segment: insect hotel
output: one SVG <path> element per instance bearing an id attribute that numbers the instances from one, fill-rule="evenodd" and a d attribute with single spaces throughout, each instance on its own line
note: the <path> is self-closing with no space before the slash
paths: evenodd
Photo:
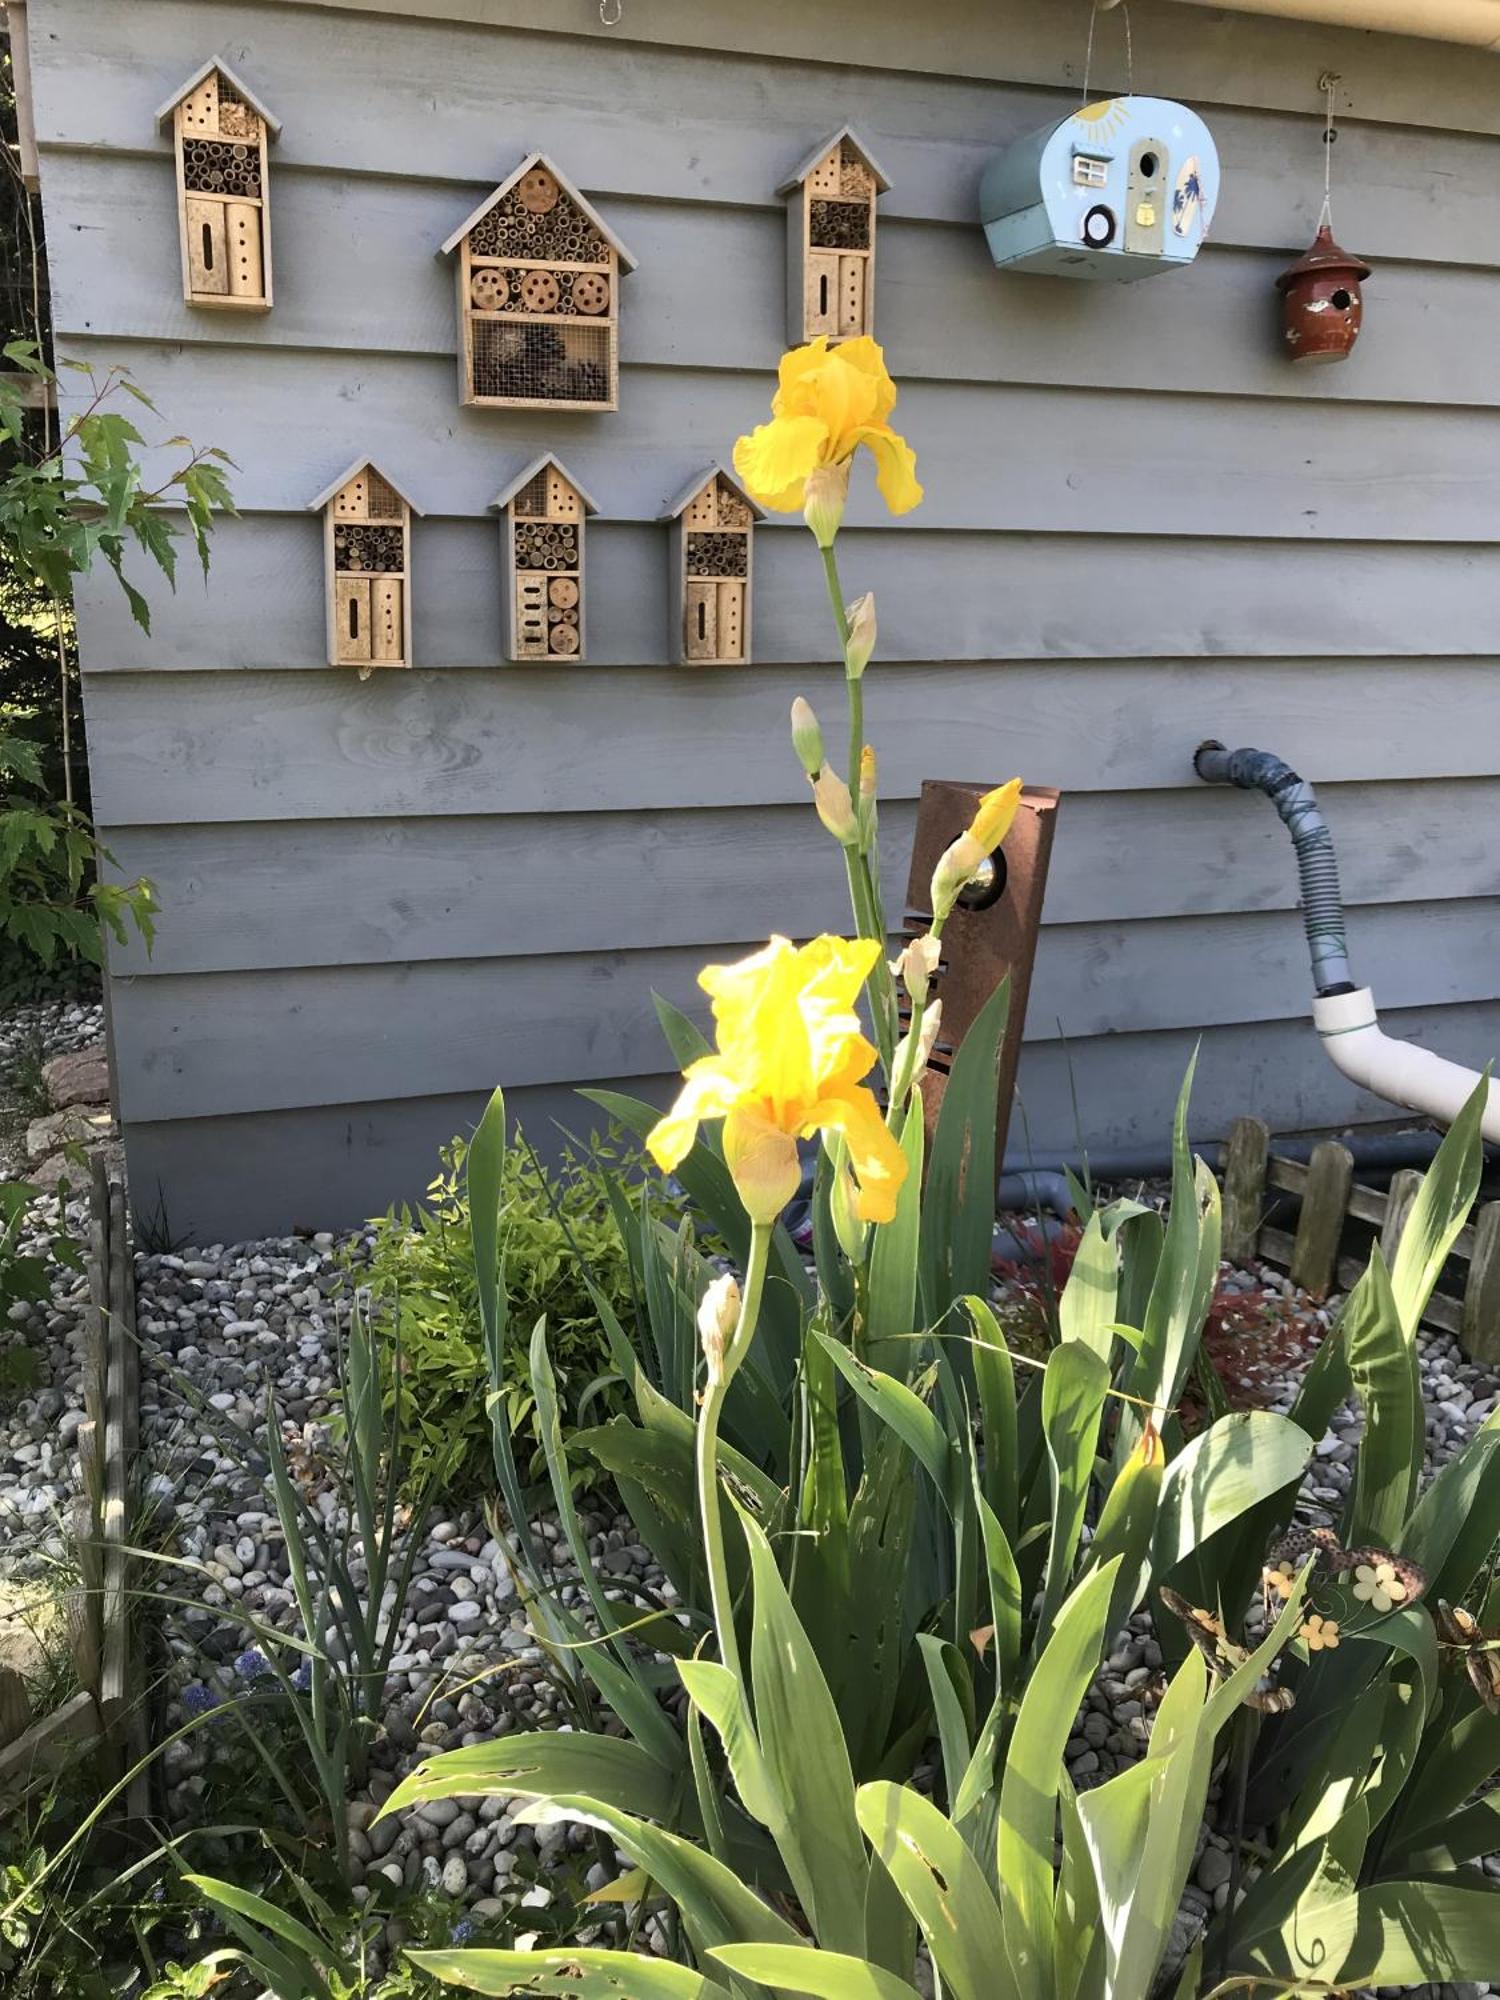
<path id="1" fill-rule="evenodd" d="M 805 159 L 777 192 L 787 199 L 787 338 L 793 346 L 823 334 L 835 339 L 874 333 L 875 201 L 891 185 L 853 130 L 846 125 Z"/>
<path id="2" fill-rule="evenodd" d="M 442 244 L 442 254 L 456 254 L 459 392 L 463 405 L 612 411 L 618 407 L 618 280 L 636 264 L 633 257 L 584 198 L 543 154 L 533 153 Z"/>
<path id="3" fill-rule="evenodd" d="M 501 511 L 502 573 L 505 580 L 505 621 L 508 656 L 516 662 L 551 658 L 583 660 L 585 648 L 584 569 L 584 530 L 587 515 L 598 512 L 595 502 L 552 455 L 531 462 L 496 497 L 491 506 Z"/>
<path id="4" fill-rule="evenodd" d="M 158 127 L 173 127 L 184 296 L 191 306 L 266 311 L 273 304 L 267 147 L 280 133 L 280 122 L 222 62 L 211 58 L 157 112 Z"/>
<path id="5" fill-rule="evenodd" d="M 672 523 L 671 558 L 672 647 L 679 663 L 696 665 L 741 664 L 750 662 L 751 563 L 753 523 L 763 515 L 736 481 L 717 463 L 695 477 L 663 516 Z"/>
<path id="6" fill-rule="evenodd" d="M 410 516 L 421 511 L 368 458 L 356 461 L 309 503 L 309 511 L 324 513 L 328 652 L 329 665 L 357 667 L 362 680 L 376 667 L 409 667 L 412 661 L 410 587 Z"/>

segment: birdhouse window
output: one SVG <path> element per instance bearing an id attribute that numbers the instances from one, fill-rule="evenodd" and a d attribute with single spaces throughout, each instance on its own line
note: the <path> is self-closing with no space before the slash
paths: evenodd
<path id="1" fill-rule="evenodd" d="M 410 595 L 410 504 L 374 466 L 366 463 L 351 469 L 311 504 L 324 513 L 327 591 L 328 660 L 331 665 L 356 666 L 363 680 L 377 667 L 405 667 L 411 664 Z"/>
<path id="2" fill-rule="evenodd" d="M 698 665 L 747 663 L 750 656 L 750 603 L 753 525 L 758 513 L 740 487 L 719 467 L 699 476 L 667 513 L 673 527 L 674 650 L 680 663 Z"/>
<path id="3" fill-rule="evenodd" d="M 1104 157 L 1076 153 L 1073 160 L 1073 181 L 1076 186 L 1091 188 L 1105 188 L 1108 183 L 1110 160 Z"/>
<path id="4" fill-rule="evenodd" d="M 888 184 L 863 146 L 846 130 L 822 146 L 781 188 L 788 201 L 789 259 L 788 335 L 795 344 L 822 335 L 839 338 L 872 333 L 876 199 Z"/>
<path id="5" fill-rule="evenodd" d="M 594 505 L 557 462 L 549 458 L 530 468 L 493 503 L 501 509 L 508 651 L 512 660 L 582 660 L 584 650 L 584 542 L 586 519 Z"/>
<path id="6" fill-rule="evenodd" d="M 211 63 L 162 109 L 159 122 L 172 121 L 176 162 L 184 295 L 191 305 L 246 310 L 268 310 L 272 301 L 267 145 L 279 133 L 279 124 L 222 65 Z"/>
<path id="7" fill-rule="evenodd" d="M 589 206 L 541 156 L 533 156 L 449 240 L 443 249 L 456 253 L 459 326 L 460 397 L 464 404 L 606 410 L 618 407 L 618 282 L 633 261 Z"/>

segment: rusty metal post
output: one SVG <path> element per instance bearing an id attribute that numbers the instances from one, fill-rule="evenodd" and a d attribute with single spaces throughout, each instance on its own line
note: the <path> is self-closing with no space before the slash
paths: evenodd
<path id="1" fill-rule="evenodd" d="M 1010 977 L 1010 1008 L 997 1074 L 996 1175 L 1002 1165 L 1060 794 L 1051 788 L 1033 787 L 1024 790 L 1020 808 L 997 858 L 997 895 L 982 907 L 955 906 L 943 933 L 943 959 L 932 991 L 943 999 L 942 1031 L 922 1085 L 929 1138 L 934 1125 L 954 1055 L 972 1023 L 1003 978 Z M 928 779 L 922 786 L 907 898 L 906 933 L 919 935 L 930 923 L 930 879 L 939 856 L 969 823 L 988 785 Z"/>

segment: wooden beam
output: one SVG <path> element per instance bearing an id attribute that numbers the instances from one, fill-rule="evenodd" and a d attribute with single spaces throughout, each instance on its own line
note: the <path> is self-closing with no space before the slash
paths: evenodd
<path id="1" fill-rule="evenodd" d="M 1290 1272 L 1292 1280 L 1316 1299 L 1326 1298 L 1334 1279 L 1354 1170 L 1353 1155 L 1346 1146 L 1331 1140 L 1320 1143 L 1312 1152 L 1297 1229 Z"/>
<path id="2" fill-rule="evenodd" d="M 1263 1220 L 1270 1130 L 1263 1121 L 1250 1116 L 1234 1121 L 1225 1150 L 1222 1254 L 1232 1262 L 1243 1263 L 1254 1256 Z"/>

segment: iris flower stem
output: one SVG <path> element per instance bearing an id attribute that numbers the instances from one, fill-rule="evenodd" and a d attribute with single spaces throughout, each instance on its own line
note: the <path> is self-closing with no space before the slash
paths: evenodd
<path id="1" fill-rule="evenodd" d="M 867 835 L 863 814 L 859 814 L 860 828 L 859 844 L 844 849 L 852 907 L 857 933 L 880 943 L 881 952 L 869 980 L 875 1039 L 886 1075 L 890 1079 L 896 1036 L 896 993 L 885 957 L 886 931 L 883 909 L 866 845 Z M 834 545 L 821 548 L 826 585 L 845 662 L 849 728 L 847 782 L 858 804 L 864 741 L 864 721 L 862 677 L 848 673 L 849 627 Z"/>
<path id="2" fill-rule="evenodd" d="M 753 1224 L 739 1317 L 731 1339 L 727 1344 L 716 1380 L 711 1371 L 704 1393 L 697 1430 L 696 1457 L 698 1496 L 711 1600 L 721 1659 L 739 1681 L 743 1680 L 727 1566 L 718 1487 L 718 1433 L 723 1404 L 734 1375 L 753 1338 L 759 1314 L 774 1225 L 769 1223 Z"/>

